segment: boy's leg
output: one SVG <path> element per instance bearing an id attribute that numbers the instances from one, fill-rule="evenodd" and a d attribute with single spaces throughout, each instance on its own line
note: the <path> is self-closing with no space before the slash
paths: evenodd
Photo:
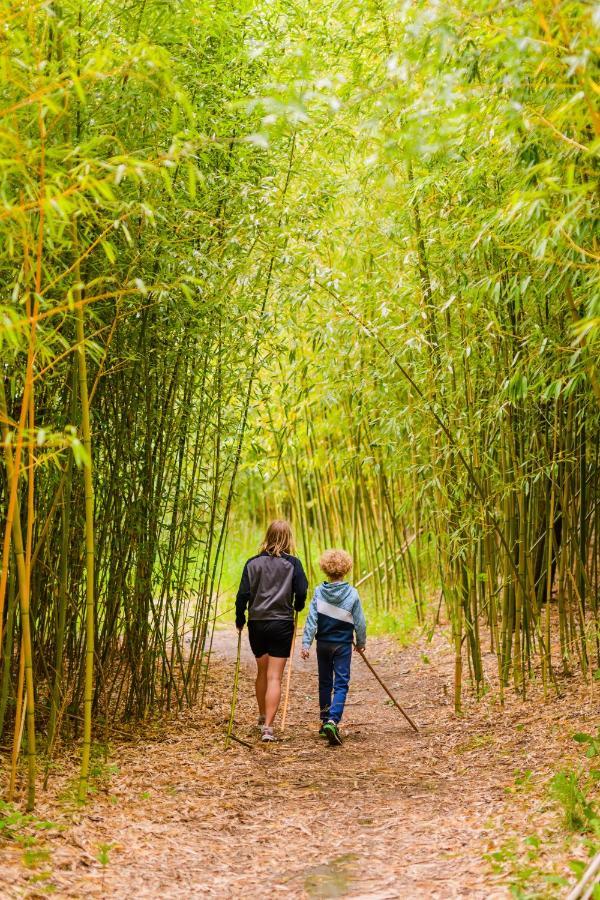
<path id="1" fill-rule="evenodd" d="M 334 681 L 333 688 L 333 698 L 328 718 L 338 724 L 342 717 L 350 681 L 350 674 L 352 654 L 352 644 L 337 644 L 333 658 Z"/>
<path id="2" fill-rule="evenodd" d="M 265 702 L 267 686 L 267 675 L 269 656 L 265 654 L 256 659 L 257 667 L 257 672 L 255 684 L 256 697 L 259 710 L 259 716 L 265 717 Z"/>
<path id="3" fill-rule="evenodd" d="M 325 723 L 329 718 L 333 686 L 333 651 L 336 647 L 326 642 L 321 643 L 317 642 L 317 661 L 318 665 L 320 720 Z"/>
<path id="4" fill-rule="evenodd" d="M 287 658 L 274 657 L 267 655 L 267 682 L 265 698 L 265 725 L 271 727 L 279 706 L 281 694 L 281 683 L 283 674 L 287 660 Z"/>

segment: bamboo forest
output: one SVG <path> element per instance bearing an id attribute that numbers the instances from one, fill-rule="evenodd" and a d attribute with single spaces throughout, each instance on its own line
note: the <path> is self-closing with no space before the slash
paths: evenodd
<path id="1" fill-rule="evenodd" d="M 600 898 L 600 105 L 600 6 L 591 0 L 0 0 L 0 428 L 0 896 L 125 897 Z"/>

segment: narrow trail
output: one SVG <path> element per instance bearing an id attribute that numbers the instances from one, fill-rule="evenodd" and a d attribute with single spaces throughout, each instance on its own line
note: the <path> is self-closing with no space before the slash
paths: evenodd
<path id="1" fill-rule="evenodd" d="M 245 638 L 235 734 L 254 745 L 252 750 L 237 743 L 224 752 L 223 743 L 236 642 L 234 631 L 217 632 L 206 713 L 190 711 L 150 738 L 116 746 L 91 806 L 69 817 L 48 842 L 47 881 L 59 897 L 268 897 L 469 898 L 475 900 L 510 896 L 482 855 L 493 846 L 507 814 L 507 786 L 514 784 L 515 770 L 547 771 L 548 759 L 560 755 L 561 719 L 574 717 L 559 701 L 542 721 L 536 704 L 517 703 L 500 717 L 491 705 L 472 706 L 466 719 L 454 718 L 449 700 L 451 657 L 441 634 L 424 650 L 417 645 L 401 652 L 387 639 L 370 640 L 368 654 L 423 730 L 416 735 L 391 705 L 360 659 L 355 656 L 342 748 L 331 748 L 316 735 L 317 684 L 315 655 L 306 663 L 295 657 L 287 732 L 274 746 L 256 743 L 252 658 Z M 38 896 L 15 851 L 0 861 L 2 897 Z M 511 801 L 516 832 L 525 814 Z"/>

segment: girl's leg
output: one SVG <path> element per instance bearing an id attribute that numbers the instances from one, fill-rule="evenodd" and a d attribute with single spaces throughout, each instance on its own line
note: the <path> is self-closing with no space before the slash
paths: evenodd
<path id="1" fill-rule="evenodd" d="M 259 716 L 265 717 L 265 701 L 267 686 L 267 674 L 269 657 L 266 653 L 263 656 L 256 658 L 257 668 L 257 672 L 255 684 L 256 695 L 259 711 Z"/>
<path id="2" fill-rule="evenodd" d="M 352 654 L 352 644 L 342 644 L 337 646 L 333 658 L 334 679 L 333 698 L 330 709 L 329 718 L 337 724 L 341 720 L 348 691 L 350 679 L 350 674 Z"/>
<path id="3" fill-rule="evenodd" d="M 332 645 L 325 642 L 321 643 L 317 642 L 317 661 L 318 665 L 320 720 L 325 723 L 329 718 L 332 695 L 333 683 L 333 651 L 336 645 Z"/>
<path id="4" fill-rule="evenodd" d="M 276 714 L 279 706 L 281 694 L 281 683 L 283 674 L 287 660 L 287 658 L 272 657 L 267 655 L 267 682 L 265 698 L 265 726 L 272 726 Z"/>

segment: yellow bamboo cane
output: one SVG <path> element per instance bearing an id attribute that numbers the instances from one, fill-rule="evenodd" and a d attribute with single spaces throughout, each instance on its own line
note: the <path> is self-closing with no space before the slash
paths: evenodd
<path id="1" fill-rule="evenodd" d="M 282 733 L 285 729 L 289 699 L 289 695 L 291 680 L 292 665 L 297 629 L 298 617 L 298 613 L 296 610 L 294 618 L 294 627 L 292 641 L 291 651 L 288 668 L 284 698 L 281 727 Z"/>
<path id="2" fill-rule="evenodd" d="M 36 766 L 35 707 L 33 673 L 33 659 L 30 614 L 30 580 L 25 558 L 25 552 L 21 527 L 21 514 L 19 500 L 16 496 L 14 509 L 15 515 L 12 521 L 12 532 L 19 587 L 19 595 L 21 615 L 22 643 L 22 664 L 24 668 L 24 676 L 26 705 L 28 776 L 27 811 L 33 811 L 35 800 Z M 6 425 L 7 417 L 6 395 L 2 379 L 0 379 L 0 412 L 3 424 L 1 430 L 4 448 L 5 464 L 9 483 L 13 482 L 14 475 L 18 475 L 13 457 Z M 18 757 L 21 739 L 19 735 L 16 753 Z"/>
<path id="3" fill-rule="evenodd" d="M 24 686 L 25 680 L 25 658 L 24 641 L 22 638 L 21 643 L 18 682 L 16 700 L 16 708 L 14 728 L 14 736 L 11 761 L 10 779 L 7 794 L 8 803 L 13 801 L 16 782 L 18 758 L 20 749 L 26 711 L 26 705 L 23 701 Z"/>

